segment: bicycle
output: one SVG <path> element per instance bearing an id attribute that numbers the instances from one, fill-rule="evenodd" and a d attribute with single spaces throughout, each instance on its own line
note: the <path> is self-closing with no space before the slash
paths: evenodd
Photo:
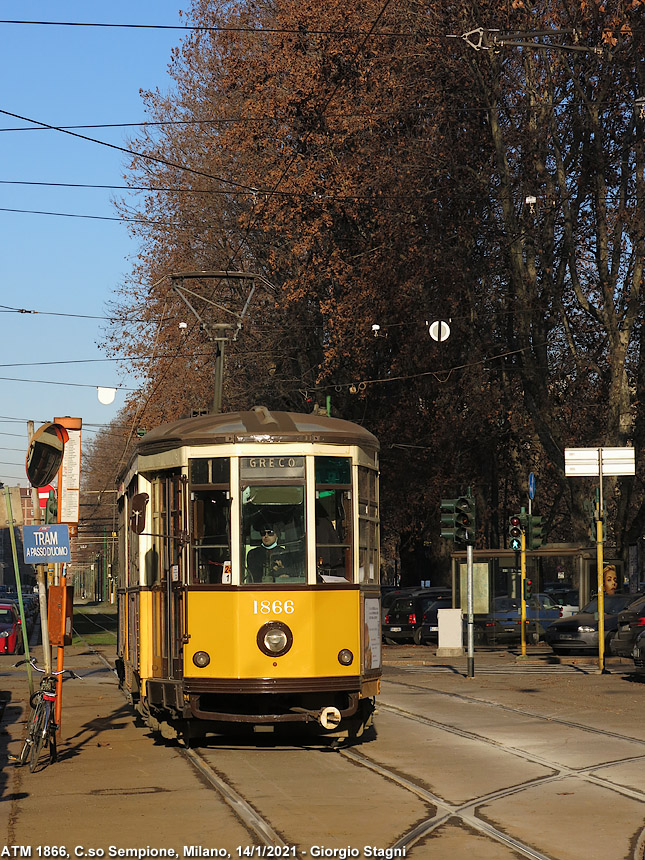
<path id="1" fill-rule="evenodd" d="M 44 766 L 57 760 L 56 733 L 59 727 L 55 722 L 55 706 L 57 698 L 57 678 L 66 674 L 71 677 L 82 680 L 76 673 L 69 669 L 48 673 L 35 664 L 35 657 L 30 660 L 22 660 L 15 664 L 16 667 L 26 663 L 30 662 L 33 668 L 44 675 L 41 681 L 39 689 L 30 697 L 31 713 L 28 721 L 27 734 L 20 753 L 17 759 L 17 764 L 24 765 L 28 759 L 30 772 L 35 772 L 44 746 L 48 748 L 49 756 Z"/>

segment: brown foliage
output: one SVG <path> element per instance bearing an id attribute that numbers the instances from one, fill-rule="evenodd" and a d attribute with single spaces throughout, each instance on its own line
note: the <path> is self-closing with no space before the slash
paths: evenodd
<path id="1" fill-rule="evenodd" d="M 132 226 L 141 243 L 141 256 L 117 303 L 110 347 L 140 370 L 143 392 L 127 409 L 145 426 L 208 407 L 212 396 L 214 345 L 170 286 L 169 272 L 234 269 L 258 272 L 274 287 L 258 286 L 236 339 L 227 344 L 224 408 L 245 408 L 261 401 L 274 408 L 305 409 L 331 395 L 334 412 L 365 423 L 382 438 L 385 523 L 394 533 L 437 545 L 438 499 L 472 483 L 480 496 L 486 541 L 497 545 L 505 517 L 520 501 L 531 468 L 543 476 L 542 511 L 551 511 L 552 536 L 571 534 L 569 499 L 562 473 L 563 446 L 640 441 L 643 411 L 628 395 L 639 373 L 642 239 L 642 143 L 633 137 L 629 100 L 644 89 L 636 71 L 638 4 L 549 3 L 548 10 L 517 2 L 336 2 L 218 2 L 193 0 L 189 21 L 209 28 L 190 34 L 172 57 L 173 92 L 144 94 L 151 120 L 176 122 L 133 139 L 129 182 L 152 186 L 138 213 L 149 221 Z M 463 41 L 445 38 L 484 25 L 521 33 L 537 29 L 565 30 L 574 48 L 611 45 L 611 54 L 551 49 L 543 36 L 531 47 L 475 51 Z M 210 326 L 241 312 L 249 292 L 234 281 L 194 283 L 194 306 Z M 451 319 L 452 336 L 440 345 L 429 339 L 426 320 Z"/>

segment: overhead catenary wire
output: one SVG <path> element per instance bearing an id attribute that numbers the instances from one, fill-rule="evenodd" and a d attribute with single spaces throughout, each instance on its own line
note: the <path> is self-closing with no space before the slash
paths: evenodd
<path id="1" fill-rule="evenodd" d="M 327 36 L 333 36 L 341 38 L 355 38 L 365 36 L 367 31 L 358 30 L 350 31 L 305 29 L 297 28 L 282 28 L 203 25 L 176 25 L 94 22 L 30 20 L 2 19 L 0 24 L 100 28 L 127 29 L 172 30 L 190 32 L 221 32 L 246 33 L 258 35 L 281 35 L 292 34 L 300 37 L 304 35 Z M 374 34 L 384 38 L 412 38 L 415 34 L 384 31 Z"/>
<path id="2" fill-rule="evenodd" d="M 119 145 L 91 137 L 38 120 L 0 109 L 0 115 L 10 116 L 25 122 L 30 122 L 48 129 L 118 151 L 133 157 L 137 157 L 147 161 L 158 163 L 172 168 L 219 182 L 232 187 L 242 188 L 249 191 L 258 192 L 257 188 L 222 177 L 202 171 L 145 153 L 140 153 Z"/>

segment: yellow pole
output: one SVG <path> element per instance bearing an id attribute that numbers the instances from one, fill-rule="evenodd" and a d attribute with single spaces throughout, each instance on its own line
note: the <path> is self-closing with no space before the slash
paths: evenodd
<path id="1" fill-rule="evenodd" d="M 526 608 L 525 593 L 526 571 L 526 535 L 524 530 L 521 531 L 521 553 L 520 557 L 521 561 L 521 645 L 521 657 L 526 658 Z"/>
<path id="2" fill-rule="evenodd" d="M 603 528 L 602 513 L 599 509 L 596 525 L 597 572 L 597 587 L 598 591 L 597 595 L 598 613 L 598 659 L 599 671 L 604 672 L 604 652 L 605 648 L 604 635 L 604 584 L 603 569 L 604 565 L 603 560 Z"/>

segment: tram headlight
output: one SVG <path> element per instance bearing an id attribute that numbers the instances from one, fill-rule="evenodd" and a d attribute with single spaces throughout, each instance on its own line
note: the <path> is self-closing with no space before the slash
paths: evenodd
<path id="1" fill-rule="evenodd" d="M 289 627 L 282 622 L 275 621 L 265 623 L 259 630 L 256 641 L 259 648 L 265 655 L 273 657 L 281 656 L 287 653 L 291 648 L 293 641 L 293 635 Z"/>
<path id="2" fill-rule="evenodd" d="M 194 664 L 199 668 L 203 668 L 207 666 L 210 662 L 210 656 L 207 652 L 203 651 L 198 651 L 194 653 L 192 660 Z"/>
<path id="3" fill-rule="evenodd" d="M 266 633 L 264 637 L 264 643 L 267 649 L 274 653 L 284 650 L 285 647 L 288 641 L 286 634 L 283 630 L 273 630 Z"/>
<path id="4" fill-rule="evenodd" d="M 340 664 L 344 666 L 348 666 L 352 664 L 354 657 L 353 653 L 348 649 L 342 649 L 338 654 L 338 660 Z"/>

